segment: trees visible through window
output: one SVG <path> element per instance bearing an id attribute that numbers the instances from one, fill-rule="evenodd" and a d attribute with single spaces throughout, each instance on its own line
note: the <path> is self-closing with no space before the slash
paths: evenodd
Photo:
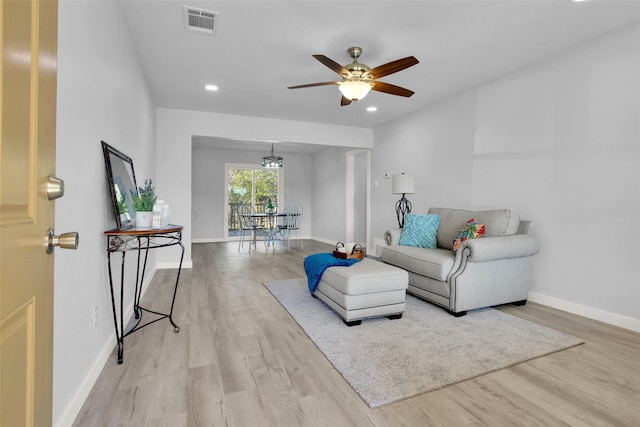
<path id="1" fill-rule="evenodd" d="M 238 206 L 249 205 L 254 212 L 262 213 L 271 207 L 277 210 L 278 202 L 278 170 L 267 170 L 259 168 L 229 168 L 228 173 L 228 236 L 234 236 L 239 235 Z"/>

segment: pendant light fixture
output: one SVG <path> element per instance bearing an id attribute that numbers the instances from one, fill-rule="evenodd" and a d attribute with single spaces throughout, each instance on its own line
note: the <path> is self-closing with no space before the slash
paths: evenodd
<path id="1" fill-rule="evenodd" d="M 269 156 L 264 156 L 262 159 L 262 167 L 266 169 L 281 169 L 283 166 L 283 158 L 279 156 L 274 156 L 274 144 L 272 143 L 271 151 Z"/>

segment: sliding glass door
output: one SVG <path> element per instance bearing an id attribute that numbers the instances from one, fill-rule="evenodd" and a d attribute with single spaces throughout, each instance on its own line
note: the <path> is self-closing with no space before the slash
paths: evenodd
<path id="1" fill-rule="evenodd" d="M 225 220 L 227 225 L 226 230 L 227 237 L 239 236 L 238 206 L 243 205 L 249 205 L 254 212 L 263 213 L 270 205 L 277 209 L 280 200 L 282 200 L 281 194 L 283 175 L 283 171 L 264 169 L 257 165 L 249 165 L 227 164 L 226 169 L 227 184 L 225 193 L 227 207 Z"/>

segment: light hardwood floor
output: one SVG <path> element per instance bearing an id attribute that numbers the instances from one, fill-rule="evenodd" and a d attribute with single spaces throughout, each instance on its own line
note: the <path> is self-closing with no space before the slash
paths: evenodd
<path id="1" fill-rule="evenodd" d="M 258 244 L 258 252 L 237 251 L 237 243 L 193 244 L 193 270 L 184 270 L 177 296 L 174 318 L 182 329 L 175 334 L 168 321 L 160 321 L 125 338 L 124 364 L 117 366 L 115 349 L 75 422 L 77 426 L 392 426 L 640 426 L 640 334 L 531 303 L 523 307 L 503 306 L 501 310 L 582 338 L 586 344 L 438 390 L 374 409 L 365 404 L 261 283 L 276 279 L 304 277 L 302 262 L 307 254 L 331 251 L 330 246 L 314 241 L 304 241 L 304 251 L 298 245 L 289 252 L 281 247 L 273 254 Z M 162 310 L 169 297 L 176 270 L 161 270 L 156 275 L 143 301 Z"/>

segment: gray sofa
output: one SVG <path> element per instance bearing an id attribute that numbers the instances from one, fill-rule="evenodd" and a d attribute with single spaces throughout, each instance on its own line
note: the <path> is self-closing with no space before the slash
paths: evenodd
<path id="1" fill-rule="evenodd" d="M 525 305 L 533 278 L 533 259 L 539 250 L 538 242 L 531 234 L 531 222 L 520 219 L 518 214 L 510 210 L 473 211 L 443 208 L 431 208 L 428 213 L 441 216 L 437 234 L 437 248 L 431 249 L 399 245 L 402 228 L 388 230 L 385 234 L 386 247 L 381 251 L 381 261 L 404 269 L 409 273 L 408 293 L 443 307 L 452 315 L 462 316 L 469 310 L 509 303 Z M 483 237 L 463 241 L 455 255 L 452 251 L 453 240 L 460 228 L 471 218 L 485 225 L 485 233 Z"/>

